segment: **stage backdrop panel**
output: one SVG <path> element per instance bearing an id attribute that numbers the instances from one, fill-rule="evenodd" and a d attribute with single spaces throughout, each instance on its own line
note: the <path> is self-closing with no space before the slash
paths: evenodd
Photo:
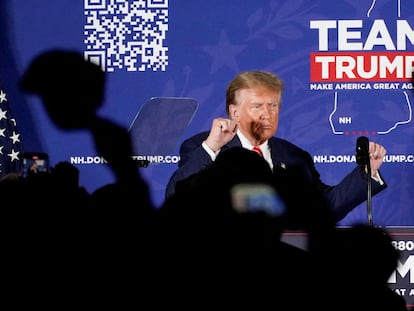
<path id="1" fill-rule="evenodd" d="M 81 184 L 91 191 L 113 180 L 114 176 L 97 155 L 89 134 L 81 131 L 69 133 L 57 129 L 49 120 L 38 98 L 21 93 L 17 87 L 17 81 L 32 59 L 40 53 L 53 48 L 73 49 L 84 53 L 85 57 L 99 64 L 107 74 L 104 104 L 99 113 L 130 129 L 145 102 L 153 98 L 184 98 L 196 100 L 195 106 L 183 111 L 176 107 L 177 114 L 167 113 L 162 109 L 151 116 L 155 119 L 144 127 L 143 138 L 156 137 L 154 144 L 171 147 L 167 150 L 134 155 L 152 162 L 141 171 L 150 185 L 153 202 L 158 205 L 163 202 L 165 187 L 177 165 L 179 144 L 186 138 L 200 131 L 208 130 L 214 117 L 225 115 L 225 90 L 230 79 L 243 70 L 262 69 L 277 73 L 286 83 L 278 136 L 289 140 L 310 152 L 324 181 L 333 185 L 355 167 L 355 146 L 358 136 L 365 136 L 385 146 L 388 152 L 381 170 L 389 187 L 372 200 L 374 224 L 385 226 L 414 226 L 414 204 L 412 198 L 414 185 L 414 127 L 412 116 L 414 92 L 411 82 L 414 52 L 414 10 L 411 0 L 309 1 L 292 0 L 288 1 L 156 0 L 94 0 L 76 1 L 31 0 L 19 1 L 5 0 L 0 3 L 2 38 L 0 81 L 0 110 L 7 111 L 9 137 L 18 134 L 18 146 L 3 140 L 2 174 L 11 156 L 19 160 L 22 151 L 41 151 L 49 154 L 52 165 L 60 161 L 69 161 L 79 168 Z M 361 204 L 342 221 L 341 226 L 367 220 L 366 204 Z M 162 126 L 181 119 L 174 136 Z"/>

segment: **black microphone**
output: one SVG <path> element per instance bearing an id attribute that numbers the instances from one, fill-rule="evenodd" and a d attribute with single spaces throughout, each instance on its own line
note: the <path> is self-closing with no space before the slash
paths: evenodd
<path id="1" fill-rule="evenodd" d="M 357 140 L 356 145 L 356 161 L 358 165 L 367 165 L 369 162 L 369 142 L 368 138 L 364 136 L 360 136 Z"/>
<path id="2" fill-rule="evenodd" d="M 368 224 L 371 228 L 373 226 L 372 211 L 372 204 L 371 200 L 372 194 L 372 187 L 371 183 L 372 183 L 370 176 L 371 176 L 371 171 L 369 155 L 369 141 L 367 137 L 361 136 L 357 138 L 356 147 L 356 161 L 362 170 L 364 170 L 367 174 L 367 204 Z"/>

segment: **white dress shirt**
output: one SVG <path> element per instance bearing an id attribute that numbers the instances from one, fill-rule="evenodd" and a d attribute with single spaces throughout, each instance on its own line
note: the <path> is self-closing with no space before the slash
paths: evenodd
<path id="1" fill-rule="evenodd" d="M 259 146 L 258 146 L 262 152 L 264 158 L 268 163 L 271 169 L 273 170 L 273 163 L 271 157 L 270 149 L 268 145 L 268 141 L 265 142 Z M 237 130 L 237 134 L 236 134 L 240 140 L 242 145 L 242 147 L 247 149 L 252 150 L 253 146 L 247 139 L 240 131 L 241 130 Z M 215 160 L 220 151 L 215 152 L 210 149 L 204 141 L 202 144 L 203 147 L 210 156 L 213 162 Z"/>

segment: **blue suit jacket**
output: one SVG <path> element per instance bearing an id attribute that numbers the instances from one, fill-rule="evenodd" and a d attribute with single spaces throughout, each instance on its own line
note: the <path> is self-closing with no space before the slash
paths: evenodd
<path id="1" fill-rule="evenodd" d="M 270 148 L 273 165 L 273 170 L 276 175 L 283 170 L 284 176 L 294 169 L 302 174 L 314 188 L 322 194 L 337 221 L 342 220 L 352 209 L 367 200 L 367 175 L 357 166 L 335 186 L 327 185 L 321 181 L 319 172 L 316 169 L 314 163 L 310 154 L 297 146 L 281 138 L 271 137 L 268 142 Z M 207 138 L 209 132 L 202 132 L 191 137 L 184 141 L 180 148 L 180 161 L 177 169 L 170 178 L 166 191 L 166 198 L 174 194 L 177 183 L 195 174 L 213 162 L 209 155 L 202 146 L 202 142 Z M 241 143 L 237 135 L 228 144 L 222 147 L 221 151 L 234 147 L 242 147 Z M 376 194 L 386 188 L 386 184 L 380 185 L 377 181 L 372 181 L 372 195 Z"/>

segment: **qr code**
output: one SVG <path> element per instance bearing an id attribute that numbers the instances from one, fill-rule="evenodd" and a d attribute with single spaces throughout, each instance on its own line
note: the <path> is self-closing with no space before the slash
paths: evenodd
<path id="1" fill-rule="evenodd" d="M 168 64 L 168 47 L 164 46 L 168 27 L 168 0 L 84 0 L 84 12 L 86 19 L 84 27 L 84 42 L 86 47 L 84 54 L 86 59 L 99 65 L 105 72 L 112 72 L 116 70 L 139 71 L 165 71 Z"/>

